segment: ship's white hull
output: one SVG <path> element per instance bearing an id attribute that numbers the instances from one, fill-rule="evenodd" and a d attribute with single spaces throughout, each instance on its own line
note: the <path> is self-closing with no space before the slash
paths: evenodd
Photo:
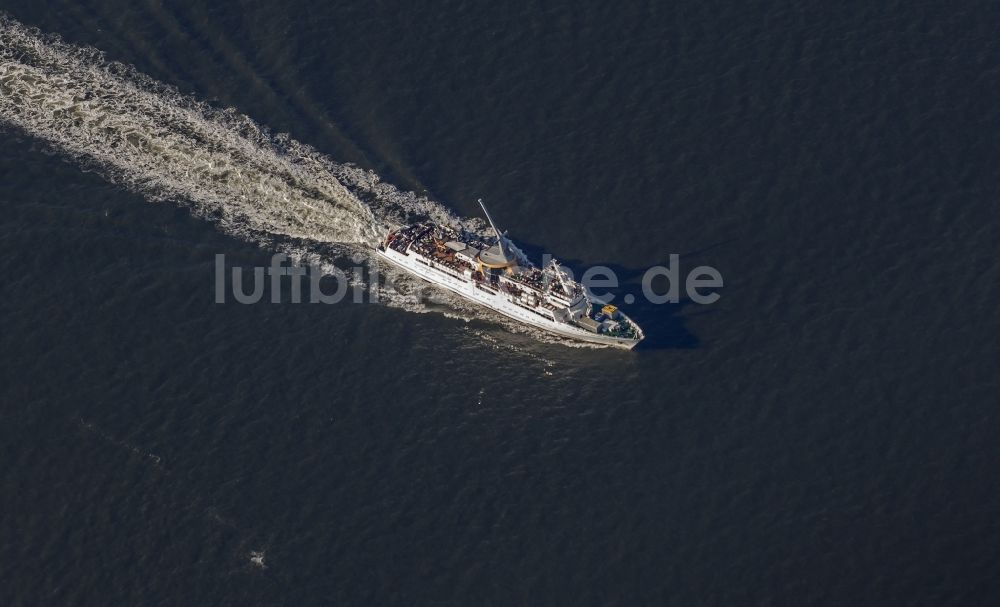
<path id="1" fill-rule="evenodd" d="M 445 271 L 434 267 L 427 261 L 411 253 L 402 253 L 390 247 L 383 250 L 379 247 L 375 252 L 382 258 L 433 284 L 447 289 L 467 299 L 503 314 L 518 321 L 567 338 L 621 348 L 632 349 L 640 340 L 620 338 L 596 333 L 547 318 L 536 312 L 511 302 L 505 295 L 499 292 L 493 293 L 471 280 L 456 277 Z"/>

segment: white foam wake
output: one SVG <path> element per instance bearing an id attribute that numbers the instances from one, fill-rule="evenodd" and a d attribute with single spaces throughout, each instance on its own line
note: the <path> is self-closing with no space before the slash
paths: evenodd
<path id="1" fill-rule="evenodd" d="M 0 14 L 0 118 L 98 170 L 109 179 L 158 200 L 169 199 L 187 203 L 196 214 L 216 220 L 227 232 L 257 238 L 278 235 L 330 243 L 373 244 L 390 224 L 403 222 L 410 213 L 442 220 L 457 220 L 443 206 L 380 182 L 375 173 L 335 162 L 284 134 L 274 135 L 251 119 L 230 109 L 220 110 L 186 96 L 122 64 L 106 61 L 98 50 L 65 44 Z"/>

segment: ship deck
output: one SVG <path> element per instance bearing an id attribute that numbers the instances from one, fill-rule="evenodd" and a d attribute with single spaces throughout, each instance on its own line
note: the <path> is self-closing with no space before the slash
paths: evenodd
<path id="1" fill-rule="evenodd" d="M 580 327 L 568 317 L 585 295 L 582 286 L 568 278 L 559 276 L 560 268 L 541 270 L 524 258 L 509 262 L 500 247 L 472 233 L 430 223 L 410 225 L 391 232 L 379 249 L 390 250 L 401 257 L 420 260 L 421 264 L 451 277 L 445 280 L 459 280 L 493 295 L 503 294 L 507 303 L 547 318 L 552 327 L 546 325 L 541 327 L 579 339 L 630 348 L 643 339 L 642 330 L 629 318 L 622 313 L 612 330 Z M 586 311 L 585 316 L 594 325 L 601 322 L 602 315 Z M 396 263 L 400 263 L 389 255 L 383 255 Z M 446 284 L 439 283 L 447 288 L 456 290 Z M 499 258 L 505 265 L 495 263 Z M 411 272 L 415 269 L 403 266 Z M 505 314 L 511 314 L 489 306 Z"/>

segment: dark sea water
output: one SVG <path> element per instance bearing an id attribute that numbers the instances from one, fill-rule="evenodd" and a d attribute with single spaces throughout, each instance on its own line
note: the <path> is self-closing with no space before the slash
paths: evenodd
<path id="1" fill-rule="evenodd" d="M 0 130 L 0 319 L 0 605 L 991 605 L 1000 600 L 998 213 L 1000 150 L 1000 9 L 987 3 L 434 3 L 35 2 L 4 0 L 0 6 L 11 18 L 104 53 L 188 95 L 239 111 L 336 159 L 371 169 L 401 189 L 425 193 L 462 216 L 476 216 L 480 196 L 515 240 L 556 254 L 575 269 L 605 263 L 625 280 L 617 294 L 637 293 L 641 272 L 679 253 L 683 270 L 711 264 L 726 278 L 718 303 L 630 307 L 650 337 L 633 352 L 573 348 L 514 333 L 489 320 L 375 305 L 214 304 L 214 255 L 244 267 L 267 264 L 272 251 L 192 216 L 185 205 L 150 201 L 15 127 Z"/>

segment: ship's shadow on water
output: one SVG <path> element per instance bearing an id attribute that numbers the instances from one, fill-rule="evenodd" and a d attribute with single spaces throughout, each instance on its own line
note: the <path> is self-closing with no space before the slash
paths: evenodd
<path id="1" fill-rule="evenodd" d="M 626 313 L 639 324 L 646 337 L 636 346 L 635 351 L 660 349 L 694 349 L 701 346 L 701 341 L 686 325 L 686 318 L 680 314 L 681 310 L 692 302 L 688 301 L 655 305 L 640 298 L 633 304 L 627 306 Z"/>
<path id="2" fill-rule="evenodd" d="M 557 258 L 559 263 L 570 270 L 574 279 L 579 280 L 588 268 L 600 266 L 610 269 L 618 281 L 618 286 L 612 289 L 594 288 L 595 294 L 615 296 L 610 302 L 616 305 L 642 328 L 645 337 L 633 351 L 673 349 L 698 349 L 703 342 L 686 326 L 687 317 L 681 315 L 683 308 L 696 305 L 690 299 L 684 298 L 675 303 L 670 302 L 661 304 L 650 302 L 642 292 L 642 279 L 649 268 L 630 268 L 617 264 L 608 263 L 588 264 L 580 260 L 563 258 Z M 538 245 L 517 240 L 516 245 L 534 262 L 538 263 L 547 251 Z M 666 292 L 665 281 L 656 280 L 652 285 L 656 293 Z M 628 304 L 623 300 L 630 294 L 635 300 Z M 713 312 L 707 308 L 698 315 Z M 682 283 L 678 288 L 683 291 Z"/>

